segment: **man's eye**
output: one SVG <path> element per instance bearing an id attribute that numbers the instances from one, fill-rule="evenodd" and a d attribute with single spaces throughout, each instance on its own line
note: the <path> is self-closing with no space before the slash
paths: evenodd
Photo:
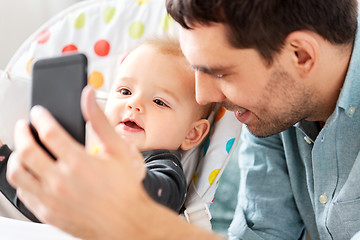
<path id="1" fill-rule="evenodd" d="M 219 78 L 223 78 L 224 76 L 224 74 L 217 74 L 216 77 Z"/>
<path id="2" fill-rule="evenodd" d="M 117 91 L 122 95 L 131 95 L 132 94 L 131 91 L 125 88 L 122 88 Z"/>
<path id="3" fill-rule="evenodd" d="M 155 103 L 160 106 L 168 107 L 168 105 L 162 101 L 158 99 L 155 99 L 154 102 Z"/>

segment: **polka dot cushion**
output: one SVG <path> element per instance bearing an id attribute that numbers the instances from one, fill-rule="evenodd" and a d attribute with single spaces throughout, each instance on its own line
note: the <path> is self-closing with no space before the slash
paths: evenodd
<path id="1" fill-rule="evenodd" d="M 208 188 L 212 185 L 217 185 L 221 174 L 225 167 L 229 156 L 235 148 L 238 141 L 238 135 L 240 134 L 241 126 L 232 112 L 227 111 L 222 107 L 220 107 L 216 114 L 215 121 L 212 128 L 213 130 L 210 137 L 206 141 L 205 145 L 202 150 L 202 156 L 195 174 L 193 178 L 193 181 L 199 194 L 203 196 L 204 200 L 209 204 L 213 202 L 213 198 L 216 188 Z M 214 160 L 211 165 L 208 163 L 212 160 Z M 222 161 L 216 161 L 220 159 L 225 159 Z"/>
<path id="2" fill-rule="evenodd" d="M 23 43 L 9 63 L 0 81 L 2 87 L 0 91 L 0 109 L 8 107 L 9 111 L 6 119 L 0 119 L 1 130 L 0 137 L 4 142 L 11 143 L 13 127 L 16 119 L 27 117 L 29 101 L 30 80 L 32 65 L 37 59 L 75 52 L 81 52 L 87 55 L 89 64 L 88 71 L 88 83 L 96 89 L 98 101 L 104 103 L 118 67 L 123 59 L 132 50 L 145 40 L 149 36 L 166 34 L 177 35 L 179 27 L 169 16 L 166 12 L 164 0 L 87 0 L 74 5 L 62 12 L 46 23 Z M 188 182 L 193 191 L 189 191 L 187 198 L 186 206 L 190 210 L 186 213 L 191 217 L 192 213 L 191 206 L 202 205 L 194 211 L 205 208 L 212 202 L 219 178 L 238 140 L 241 127 L 233 113 L 217 107 L 211 117 L 213 121 L 210 136 L 206 141 L 203 148 L 196 148 L 186 153 L 183 160 L 184 167 Z M 208 224 L 210 216 L 206 215 Z M 192 198 L 192 194 L 197 197 Z"/>
<path id="3" fill-rule="evenodd" d="M 41 58 L 76 52 L 82 52 L 87 55 L 89 62 L 89 84 L 95 88 L 100 96 L 105 96 L 110 88 L 116 72 L 115 70 L 119 65 L 121 61 L 121 56 L 125 57 L 127 53 L 140 44 L 147 36 L 155 34 L 159 35 L 164 34 L 176 34 L 178 27 L 171 18 L 167 15 L 164 1 L 154 0 L 115 0 L 101 1 L 97 0 L 93 1 L 85 1 L 75 5 L 61 13 L 40 28 L 19 50 L 9 64 L 7 68 L 9 72 L 15 72 L 17 76 L 28 78 L 31 76 L 31 72 L 33 61 Z"/>
<path id="4" fill-rule="evenodd" d="M 238 143 L 241 130 L 241 125 L 235 117 L 233 113 L 226 110 L 222 107 L 216 106 L 209 119 L 212 123 L 211 130 L 209 135 L 201 149 L 199 160 L 196 167 L 189 184 L 188 195 L 185 202 L 185 207 L 186 209 L 184 213 L 185 217 L 189 222 L 194 223 L 206 229 L 211 229 L 210 219 L 212 218 L 209 209 L 210 205 L 214 200 L 215 192 L 218 186 L 219 180 L 228 162 L 233 151 L 235 150 Z M 186 169 L 187 164 L 184 164 L 185 171 L 191 172 L 190 169 Z M 190 159 L 185 158 L 184 161 L 194 161 L 194 159 L 188 158 Z"/>

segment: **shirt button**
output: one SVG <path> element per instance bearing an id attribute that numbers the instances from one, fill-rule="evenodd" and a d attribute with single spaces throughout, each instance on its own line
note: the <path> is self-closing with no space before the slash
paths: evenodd
<path id="1" fill-rule="evenodd" d="M 319 202 L 324 205 L 328 202 L 328 198 L 326 194 L 321 194 L 319 197 Z"/>
<path id="2" fill-rule="evenodd" d="M 311 144 L 312 143 L 310 139 L 306 136 L 305 135 L 304 140 L 309 144 Z"/>
<path id="3" fill-rule="evenodd" d="M 354 114 L 355 110 L 355 107 L 351 107 L 348 109 L 348 113 L 351 115 Z"/>

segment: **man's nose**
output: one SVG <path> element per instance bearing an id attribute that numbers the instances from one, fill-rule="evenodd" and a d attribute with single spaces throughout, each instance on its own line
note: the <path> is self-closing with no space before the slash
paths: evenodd
<path id="1" fill-rule="evenodd" d="M 195 84 L 196 100 L 199 104 L 203 105 L 214 102 L 222 102 L 225 98 L 224 94 L 223 94 L 221 89 L 215 78 L 205 73 L 200 72 L 196 70 L 195 77 Z"/>

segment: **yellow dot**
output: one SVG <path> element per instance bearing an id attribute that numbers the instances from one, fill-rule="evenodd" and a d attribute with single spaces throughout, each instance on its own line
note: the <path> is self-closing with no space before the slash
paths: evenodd
<path id="1" fill-rule="evenodd" d="M 90 83 L 88 84 L 97 89 L 98 89 L 102 86 L 104 82 L 104 78 L 102 74 L 99 72 L 96 71 L 92 72 L 89 76 L 88 83 Z"/>
<path id="2" fill-rule="evenodd" d="M 81 13 L 81 14 L 77 16 L 74 22 L 74 28 L 79 29 L 83 27 L 84 27 L 86 19 L 86 17 L 84 13 Z"/>
<path id="3" fill-rule="evenodd" d="M 151 0 L 136 0 L 139 5 L 141 5 L 149 3 Z"/>
<path id="4" fill-rule="evenodd" d="M 113 18 L 115 14 L 116 10 L 116 8 L 114 7 L 108 7 L 104 10 L 103 15 L 103 19 L 105 23 L 109 23 Z"/>
<path id="5" fill-rule="evenodd" d="M 208 179 L 210 185 L 212 184 L 220 171 L 220 169 L 216 169 L 214 170 L 209 174 L 209 178 Z"/>
<path id="6" fill-rule="evenodd" d="M 171 27 L 172 26 L 174 21 L 172 17 L 168 14 L 167 14 L 162 18 L 161 23 L 161 27 L 163 31 L 168 31 Z"/>
<path id="7" fill-rule="evenodd" d="M 99 146 L 94 146 L 91 150 L 90 154 L 93 156 L 97 155 L 100 151 L 101 147 Z"/>
<path id="8" fill-rule="evenodd" d="M 32 69 L 32 64 L 34 60 L 34 58 L 31 58 L 28 62 L 26 66 L 26 70 L 29 75 L 31 75 Z"/>
<path id="9" fill-rule="evenodd" d="M 144 33 L 145 27 L 143 23 L 139 21 L 135 21 L 137 22 L 134 22 L 130 25 L 129 32 L 130 37 L 133 38 L 137 39 L 142 37 L 143 33 Z"/>
<path id="10" fill-rule="evenodd" d="M 198 179 L 199 175 L 198 171 L 197 174 L 196 172 L 193 178 L 193 184 L 195 185 Z"/>

